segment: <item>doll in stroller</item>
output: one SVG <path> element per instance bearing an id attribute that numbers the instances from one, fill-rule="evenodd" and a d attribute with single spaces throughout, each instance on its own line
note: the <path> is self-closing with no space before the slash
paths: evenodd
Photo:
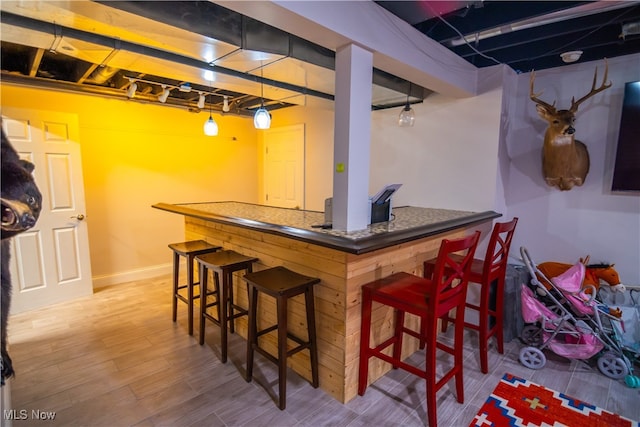
<path id="1" fill-rule="evenodd" d="M 640 387 L 640 379 L 633 375 L 633 367 L 631 359 L 638 356 L 624 346 L 624 341 L 618 332 L 625 329 L 621 322 L 619 309 L 611 308 L 597 300 L 595 289 L 586 292 L 582 287 L 585 271 L 584 264 L 578 263 L 559 276 L 549 279 L 539 270 L 532 260 L 526 248 L 522 247 L 520 251 L 524 262 L 531 276 L 531 286 L 523 285 L 521 290 L 522 316 L 526 324 L 520 337 L 526 346 L 520 350 L 519 359 L 524 366 L 533 369 L 540 369 L 546 365 L 546 357 L 543 350 L 548 349 L 558 355 L 571 359 L 586 360 L 596 356 L 598 369 L 606 376 L 613 379 L 624 379 L 626 384 L 631 387 Z M 545 281 L 546 285 L 540 281 L 539 276 Z"/>

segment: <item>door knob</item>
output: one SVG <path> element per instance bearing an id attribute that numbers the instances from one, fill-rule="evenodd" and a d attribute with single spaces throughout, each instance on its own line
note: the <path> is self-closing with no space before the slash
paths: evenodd
<path id="1" fill-rule="evenodd" d="M 85 216 L 83 214 L 79 214 L 76 216 L 71 216 L 72 220 L 74 218 L 78 220 L 79 221 L 81 221 L 85 219 Z"/>

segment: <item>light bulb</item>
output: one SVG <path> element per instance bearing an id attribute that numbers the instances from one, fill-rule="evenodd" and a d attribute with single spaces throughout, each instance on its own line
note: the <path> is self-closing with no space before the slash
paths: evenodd
<path id="1" fill-rule="evenodd" d="M 225 112 L 229 112 L 230 110 L 228 98 L 228 96 L 224 96 L 222 111 Z"/>
<path id="2" fill-rule="evenodd" d="M 262 105 L 256 112 L 254 118 L 254 127 L 257 129 L 270 129 L 270 124 L 271 118 L 269 113 Z"/>
<path id="3" fill-rule="evenodd" d="M 210 136 L 217 136 L 218 134 L 218 126 L 217 124 L 210 114 L 210 115 L 207 121 L 205 122 L 204 127 L 204 131 L 205 135 Z"/>
<path id="4" fill-rule="evenodd" d="M 415 120 L 415 114 L 409 103 L 407 103 L 400 113 L 399 116 L 398 123 L 400 127 L 407 127 L 414 126 Z"/>

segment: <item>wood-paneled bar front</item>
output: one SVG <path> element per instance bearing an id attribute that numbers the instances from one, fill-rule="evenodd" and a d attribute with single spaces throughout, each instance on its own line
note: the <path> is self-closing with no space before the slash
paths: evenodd
<path id="1" fill-rule="evenodd" d="M 302 274 L 320 278 L 322 282 L 315 286 L 316 320 L 319 356 L 320 388 L 344 404 L 356 396 L 359 354 L 361 285 L 401 270 L 421 276 L 423 262 L 436 256 L 441 239 L 462 236 L 484 223 L 489 223 L 501 215 L 492 211 L 474 212 L 412 207 L 397 207 L 392 210 L 391 221 L 371 225 L 365 230 L 350 232 L 318 228 L 325 221 L 323 212 L 278 208 L 238 202 L 209 202 L 205 203 L 174 204 L 158 203 L 152 207 L 185 216 L 185 236 L 187 240 L 199 239 L 260 259 L 253 271 L 281 265 Z M 373 342 L 379 337 L 389 337 L 393 319 L 391 310 L 378 306 L 372 314 Z M 294 333 L 306 337 L 306 323 L 303 298 L 295 297 L 289 306 L 289 325 Z M 289 361 L 291 368 L 309 380 L 311 376 L 307 351 L 296 353 Z M 275 323 L 275 305 L 271 299 L 260 300 L 261 307 L 259 317 L 266 324 Z M 374 381 L 389 370 L 389 365 L 379 360 L 371 362 L 370 381 Z M 247 306 L 247 295 L 243 280 L 234 280 L 236 298 L 241 305 Z M 402 354 L 408 356 L 417 350 L 417 340 L 405 339 Z M 246 319 L 240 318 L 237 324 L 237 332 L 246 338 L 247 332 Z M 265 346 L 276 355 L 275 337 L 265 336 Z"/>

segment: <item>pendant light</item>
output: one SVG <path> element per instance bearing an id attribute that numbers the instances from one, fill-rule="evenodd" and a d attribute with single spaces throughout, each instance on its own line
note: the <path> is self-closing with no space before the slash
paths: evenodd
<path id="1" fill-rule="evenodd" d="M 407 98 L 406 103 L 399 115 L 398 123 L 400 127 L 407 127 L 414 126 L 415 120 L 415 115 L 414 111 L 411 107 L 409 102 L 409 98 L 411 90 L 411 82 L 409 82 L 409 90 L 407 94 Z"/>
<path id="2" fill-rule="evenodd" d="M 254 127 L 257 129 L 269 129 L 270 127 L 271 118 L 269 112 L 264 108 L 263 85 L 262 76 L 263 78 L 263 70 L 261 65 L 261 105 L 259 109 L 255 111 L 254 120 Z"/>
<path id="3" fill-rule="evenodd" d="M 254 127 L 257 129 L 270 129 L 270 122 L 271 118 L 267 110 L 262 106 L 256 111 L 254 118 Z"/>
<path id="4" fill-rule="evenodd" d="M 205 135 L 210 136 L 217 136 L 218 134 L 218 126 L 214 119 L 212 118 L 211 111 L 211 102 L 209 105 L 209 110 L 210 114 L 208 120 L 205 122 L 204 127 L 204 131 Z"/>

